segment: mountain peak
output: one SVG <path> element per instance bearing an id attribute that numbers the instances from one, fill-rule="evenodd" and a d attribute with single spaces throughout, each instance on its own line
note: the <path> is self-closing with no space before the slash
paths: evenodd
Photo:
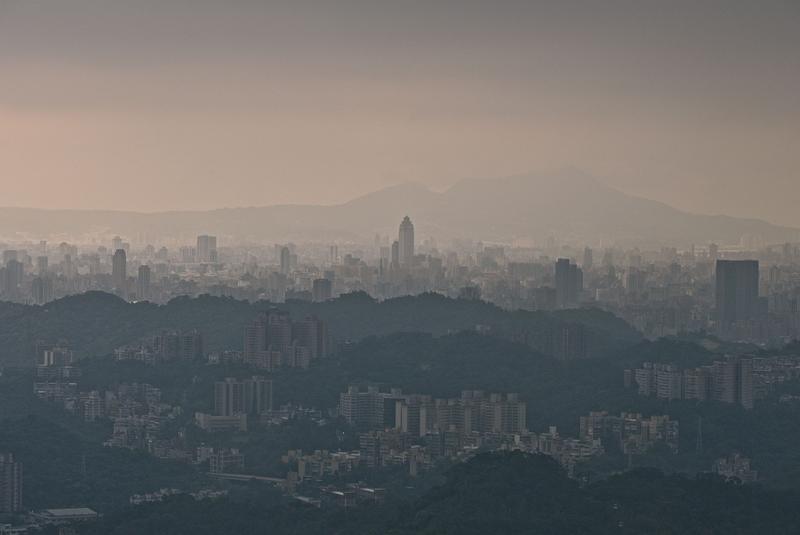
<path id="1" fill-rule="evenodd" d="M 48 217 L 29 211 L 0 209 L 0 227 L 34 238 L 51 236 L 56 228 L 63 232 L 63 239 L 77 239 L 99 231 L 128 236 L 147 232 L 171 235 L 208 232 L 217 234 L 232 242 L 242 238 L 268 241 L 362 239 L 378 233 L 394 235 L 402 218 L 408 215 L 414 223 L 419 236 L 432 236 L 439 239 L 462 238 L 506 243 L 518 240 L 540 244 L 552 235 L 562 243 L 581 246 L 603 244 L 686 247 L 705 243 L 736 244 L 744 234 L 759 235 L 765 244 L 800 240 L 799 230 L 772 225 L 764 221 L 690 214 L 658 202 L 624 194 L 579 169 L 565 168 L 551 171 L 523 174 L 494 179 L 465 179 L 439 194 L 418 182 L 402 182 L 338 205 L 324 206 L 281 206 L 213 211 L 140 214 L 90 211 L 48 212 Z"/>

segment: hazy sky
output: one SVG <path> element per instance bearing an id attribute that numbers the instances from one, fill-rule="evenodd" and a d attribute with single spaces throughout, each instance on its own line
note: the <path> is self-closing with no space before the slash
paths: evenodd
<path id="1" fill-rule="evenodd" d="M 325 1 L 0 0 L 0 205 L 158 210 L 287 203 L 334 203 L 401 181 L 416 180 L 440 189 L 463 177 L 492 177 L 567 166 L 578 167 L 623 190 L 698 212 L 753 216 L 800 227 L 800 3 L 796 1 L 505 1 Z"/>

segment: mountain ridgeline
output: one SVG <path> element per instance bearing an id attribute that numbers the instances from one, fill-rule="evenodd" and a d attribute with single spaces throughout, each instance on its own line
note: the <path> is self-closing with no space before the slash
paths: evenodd
<path id="1" fill-rule="evenodd" d="M 164 330 L 199 329 L 203 334 L 207 351 L 242 350 L 243 328 L 260 312 L 276 306 L 298 317 L 314 314 L 328 322 L 329 331 L 337 343 L 398 332 L 421 332 L 441 335 L 481 327 L 491 334 L 526 345 L 545 354 L 554 354 L 554 341 L 565 328 L 580 325 L 585 338 L 589 357 L 601 357 L 638 341 L 641 335 L 624 321 L 607 312 L 594 309 L 581 309 L 552 312 L 507 311 L 485 302 L 451 299 L 435 294 L 398 298 L 379 302 L 362 293 L 348 294 L 324 303 L 292 301 L 279 304 L 260 302 L 253 303 L 222 297 L 175 298 L 164 306 L 145 302 L 128 303 L 112 295 L 100 292 L 91 292 L 61 299 L 42 306 L 31 306 L 0 302 L 0 321 L 5 326 L 0 335 L 0 365 L 33 365 L 36 342 L 54 343 L 64 340 L 80 357 L 109 355 L 116 348 Z"/>
<path id="2" fill-rule="evenodd" d="M 504 242 L 556 236 L 563 242 L 580 245 L 603 242 L 624 245 L 654 245 L 687 246 L 694 243 L 738 243 L 743 234 L 758 236 L 768 243 L 800 240 L 800 230 L 772 225 L 760 220 L 693 214 L 681 211 L 659 202 L 628 195 L 605 185 L 591 177 L 576 171 L 562 171 L 545 175 L 526 175 L 490 180 L 462 180 L 442 193 L 434 192 L 419 184 L 406 183 L 359 197 L 343 204 L 326 206 L 294 205 L 230 208 L 207 211 L 181 211 L 154 213 L 110 211 L 54 210 L 49 211 L 21 208 L 0 208 L 0 228 L 10 228 L 21 234 L 36 237 L 50 236 L 54 227 L 66 236 L 109 234 L 130 235 L 153 234 L 191 237 L 210 230 L 229 242 L 305 240 L 370 239 L 375 232 L 395 234 L 397 221 L 404 215 L 409 214 L 423 235 L 434 236 L 438 239 L 459 238 Z"/>

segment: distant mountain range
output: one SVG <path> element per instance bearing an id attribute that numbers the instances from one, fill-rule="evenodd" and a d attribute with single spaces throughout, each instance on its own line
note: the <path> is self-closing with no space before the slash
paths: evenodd
<path id="1" fill-rule="evenodd" d="M 541 243 L 552 235 L 562 243 L 582 244 L 659 245 L 684 246 L 709 243 L 736 244 L 747 234 L 766 244 L 800 240 L 800 229 L 777 226 L 761 220 L 686 213 L 659 202 L 629 195 L 609 187 L 581 172 L 564 171 L 545 175 L 528 175 L 486 180 L 464 179 L 440 194 L 416 183 L 407 183 L 377 191 L 342 204 L 329 206 L 291 205 L 218 209 L 207 211 L 177 211 L 154 213 L 78 210 L 46 210 L 23 208 L 0 208 L 0 237 L 23 236 L 34 239 L 59 235 L 64 237 L 120 235 L 127 238 L 168 236 L 189 238 L 202 232 L 220 235 L 221 243 L 248 242 L 322 241 L 368 239 L 378 233 L 394 235 L 403 216 L 408 214 L 415 223 L 418 237 L 432 236 L 438 239 L 459 238 L 499 242 L 526 241 Z"/>

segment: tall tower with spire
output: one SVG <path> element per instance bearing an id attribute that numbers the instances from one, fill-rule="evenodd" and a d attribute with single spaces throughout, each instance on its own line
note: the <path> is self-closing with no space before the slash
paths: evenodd
<path id="1" fill-rule="evenodd" d="M 400 267 L 409 267 L 412 265 L 414 254 L 414 228 L 413 224 L 408 216 L 405 216 L 400 225 L 399 230 L 399 237 L 398 241 L 399 247 L 399 261 Z"/>

